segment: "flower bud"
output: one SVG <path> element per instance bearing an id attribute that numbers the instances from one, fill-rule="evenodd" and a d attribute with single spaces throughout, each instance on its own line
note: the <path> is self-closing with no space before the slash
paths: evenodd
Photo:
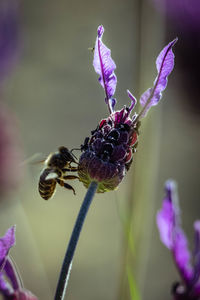
<path id="1" fill-rule="evenodd" d="M 91 137 L 85 139 L 85 143 L 81 146 L 82 154 L 79 161 L 79 168 L 78 173 L 80 181 L 82 181 L 86 188 L 89 186 L 90 182 L 95 181 L 99 183 L 97 192 L 101 193 L 107 191 L 115 190 L 119 184 L 123 179 L 131 164 L 133 159 L 133 153 L 135 152 L 138 138 L 138 128 L 139 122 L 135 123 L 129 116 L 131 110 L 127 107 L 125 107 L 119 111 L 113 112 L 108 118 L 101 121 L 95 130 L 91 132 Z"/>

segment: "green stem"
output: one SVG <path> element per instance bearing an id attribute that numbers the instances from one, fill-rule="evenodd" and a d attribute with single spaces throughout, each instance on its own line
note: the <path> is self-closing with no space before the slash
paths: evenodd
<path id="1" fill-rule="evenodd" d="M 83 224 L 89 208 L 93 198 L 98 186 L 98 182 L 91 182 L 84 199 L 77 218 L 74 227 L 68 246 L 63 263 L 59 279 L 55 296 L 54 300 L 62 300 L 64 299 L 70 273 L 72 264 L 72 261 L 74 254 L 78 241 Z"/>

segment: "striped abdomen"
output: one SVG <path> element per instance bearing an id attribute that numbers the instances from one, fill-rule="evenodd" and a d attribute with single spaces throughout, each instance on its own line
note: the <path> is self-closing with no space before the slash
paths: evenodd
<path id="1" fill-rule="evenodd" d="M 44 169 L 40 176 L 38 187 L 39 192 L 41 196 L 43 199 L 47 200 L 52 197 L 56 187 L 56 183 L 57 183 L 55 179 L 54 178 L 52 179 L 44 180 L 46 179 L 48 175 L 52 173 L 52 169 L 47 168 L 45 169 Z"/>

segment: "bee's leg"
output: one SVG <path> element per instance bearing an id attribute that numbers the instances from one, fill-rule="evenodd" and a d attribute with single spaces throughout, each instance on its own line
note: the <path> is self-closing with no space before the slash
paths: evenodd
<path id="1" fill-rule="evenodd" d="M 79 178 L 79 177 L 74 175 L 64 175 L 62 178 L 66 180 L 80 179 Z"/>
<path id="2" fill-rule="evenodd" d="M 73 191 L 74 195 L 76 195 L 74 188 L 70 185 L 66 183 L 62 180 L 58 179 L 56 179 L 57 183 L 61 185 L 60 186 L 64 187 Z"/>

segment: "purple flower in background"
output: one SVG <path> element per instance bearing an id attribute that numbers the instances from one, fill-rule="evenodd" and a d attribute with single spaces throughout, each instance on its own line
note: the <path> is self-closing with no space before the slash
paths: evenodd
<path id="1" fill-rule="evenodd" d="M 10 248 L 15 245 L 15 226 L 14 226 L 7 230 L 6 234 L 2 237 L 0 239 L 0 270 L 1 272 L 5 265 L 5 264 Z"/>
<path id="2" fill-rule="evenodd" d="M 17 186 L 20 181 L 21 177 L 21 170 L 19 167 L 21 160 L 21 146 L 19 140 L 19 135 L 17 131 L 17 123 L 15 118 L 13 114 L 7 109 L 5 103 L 4 105 L 2 99 L 0 99 L 0 167 L 1 171 L 0 176 L 0 196 L 5 194 Z M 18 12 L 19 0 L 1 0 L 0 3 L 0 94 L 2 94 L 3 88 L 2 84 L 8 75 L 12 70 L 16 62 L 19 55 L 19 10 Z"/>
<path id="3" fill-rule="evenodd" d="M 17 0 L 13 1 L 14 0 L 1 0 L 0 3 L 0 84 L 10 72 L 15 64 L 19 55 L 19 13 L 18 9 L 19 3 Z"/>
<path id="4" fill-rule="evenodd" d="M 138 140 L 140 121 L 147 113 L 151 107 L 157 105 L 161 98 L 162 92 L 167 87 L 167 78 L 174 66 L 174 55 L 172 51 L 172 47 L 176 43 L 177 39 L 169 43 L 161 52 L 157 58 L 156 65 L 158 74 L 154 82 L 153 87 L 144 92 L 140 100 L 142 108 L 139 114 L 135 113 L 131 116 L 137 101 L 130 91 L 127 92 L 131 102 L 130 106 L 124 106 L 122 109 L 115 111 L 116 99 L 114 98 L 117 82 L 117 78 L 115 74 L 116 65 L 111 57 L 111 51 L 103 44 L 102 39 L 104 31 L 103 26 L 99 26 L 97 32 L 97 37 L 94 52 L 94 56 L 93 65 L 96 72 L 99 76 L 99 81 L 105 92 L 105 99 L 110 115 L 106 118 L 100 121 L 96 129 L 91 132 L 91 137 L 87 137 L 83 145 L 81 146 L 82 154 L 79 161 L 79 178 L 87 188 L 92 181 L 98 182 L 98 187 L 97 192 L 103 192 L 113 190 L 117 187 L 124 177 L 126 172 L 128 171 L 133 160 L 133 154 L 135 153 Z"/>
<path id="5" fill-rule="evenodd" d="M 200 30 L 200 5 L 199 0 L 152 0 L 155 2 L 156 6 L 161 12 L 166 14 L 171 20 L 173 20 L 177 27 L 178 27 L 182 30 L 188 32 L 199 32 Z"/>
<path id="6" fill-rule="evenodd" d="M 177 56 L 178 58 L 176 67 L 178 71 L 177 74 L 177 86 L 180 85 L 180 89 L 184 96 L 181 100 L 182 105 L 187 104 L 187 112 L 189 108 L 199 118 L 200 106 L 199 95 L 200 91 L 199 84 L 200 78 L 199 73 L 200 65 L 200 61 L 199 57 L 200 49 L 200 0 L 151 0 L 151 2 L 154 2 L 155 6 L 159 13 L 164 14 L 166 29 L 166 36 L 178 35 L 181 42 L 181 46 L 177 50 Z"/>
<path id="7" fill-rule="evenodd" d="M 174 181 L 170 180 L 165 183 L 166 195 L 163 201 L 162 209 L 158 212 L 157 217 L 157 225 L 160 233 L 160 237 L 162 242 L 172 253 L 173 258 L 177 268 L 181 277 L 181 282 L 174 284 L 172 292 L 173 292 L 174 300 L 195 300 L 199 299 L 200 295 L 200 221 L 196 221 L 194 224 L 195 236 L 195 242 L 194 251 L 191 259 L 191 254 L 188 248 L 188 242 L 184 232 L 181 227 L 180 210 L 176 190 L 176 185 Z"/>
<path id="8" fill-rule="evenodd" d="M 1 168 L 0 177 L 0 196 L 7 194 L 18 186 L 20 181 L 22 177 L 22 168 L 20 168 L 20 163 L 22 160 L 20 141 L 19 135 L 17 131 L 17 122 L 15 116 L 6 108 L 7 107 L 0 102 L 0 170 Z"/>
<path id="9" fill-rule="evenodd" d="M 4 236 L 0 238 L 0 292 L 4 297 L 5 300 L 37 300 L 37 298 L 31 293 L 23 288 L 21 279 L 20 279 L 19 275 L 16 271 L 15 265 L 11 259 L 10 260 L 9 253 L 10 249 L 15 245 L 15 226 L 9 228 Z"/>

